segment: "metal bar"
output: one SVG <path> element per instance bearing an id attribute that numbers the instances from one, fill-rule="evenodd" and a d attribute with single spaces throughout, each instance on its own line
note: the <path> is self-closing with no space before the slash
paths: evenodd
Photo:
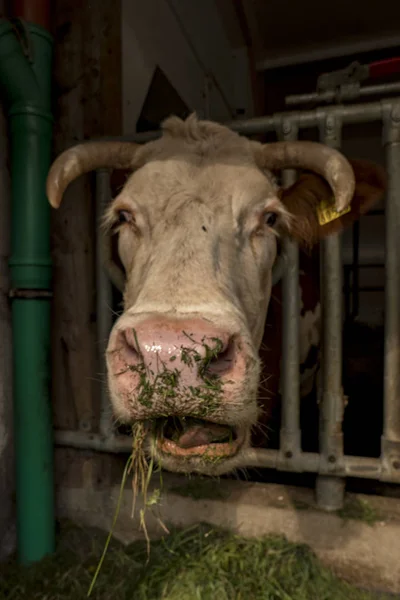
<path id="1" fill-rule="evenodd" d="M 322 330 L 322 388 L 320 414 L 320 432 L 319 430 L 321 460 L 326 469 L 330 465 L 341 465 L 343 457 L 343 442 L 342 425 L 344 406 L 342 386 L 342 287 L 341 239 L 340 234 L 326 237 L 322 242 L 320 254 L 321 258 Z M 326 510 L 337 510 L 343 506 L 345 479 L 319 476 L 316 483 L 316 493 L 318 506 Z M 329 115 L 321 120 L 320 138 L 323 143 L 331 147 L 340 148 L 341 128 L 341 122 L 333 115 Z"/>
<path id="2" fill-rule="evenodd" d="M 330 107 L 323 107 L 310 111 L 292 111 L 275 115 L 271 117 L 260 117 L 245 121 L 236 121 L 229 125 L 234 130 L 242 134 L 247 135 L 262 133 L 266 131 L 270 131 L 277 127 L 282 120 L 289 121 L 293 121 L 300 128 L 307 128 L 318 127 L 320 123 L 328 118 L 337 119 L 343 123 L 349 123 L 353 124 L 374 121 L 378 121 L 382 119 L 384 102 L 376 102 L 357 105 Z"/>
<path id="3" fill-rule="evenodd" d="M 96 235 L 96 295 L 97 332 L 98 372 L 105 375 L 106 371 L 105 356 L 108 338 L 111 330 L 113 321 L 112 304 L 112 284 L 103 267 L 103 255 L 102 235 Z M 99 224 L 105 209 L 111 200 L 110 177 L 109 171 L 105 169 L 96 170 L 96 222 Z M 100 389 L 100 418 L 99 429 L 101 434 L 105 436 L 110 436 L 113 430 L 111 418 L 110 404 L 107 387 L 103 382 Z"/>
<path id="4" fill-rule="evenodd" d="M 374 479 L 382 481 L 389 481 L 386 476 L 383 470 L 379 459 L 351 456 L 344 456 L 340 467 L 336 466 L 334 473 L 339 477 L 354 477 L 359 478 Z M 242 454 L 240 465 L 242 467 L 267 468 L 280 469 L 279 458 L 280 458 L 279 451 L 249 448 Z M 332 469 L 324 465 L 319 454 L 302 452 L 296 465 L 293 465 L 293 472 L 302 472 L 319 473 L 323 476 L 332 473 Z M 396 482 L 400 481 L 400 472 L 390 481 Z"/>
<path id="5" fill-rule="evenodd" d="M 348 477 L 363 478 L 396 483 L 400 483 L 400 470 L 389 474 L 385 472 L 379 459 L 351 456 L 344 456 L 340 467 L 336 465 L 324 466 L 319 453 L 308 453 L 302 452 L 290 469 L 294 472 L 302 472 L 319 473 L 327 475 L 332 474 L 342 477 Z M 128 436 L 113 436 L 107 438 L 98 434 L 89 434 L 78 431 L 57 430 L 55 434 L 55 443 L 59 446 L 101 452 L 121 454 L 132 452 L 132 438 Z M 281 470 L 281 456 L 279 450 L 269 450 L 253 448 L 247 448 L 241 457 L 237 468 L 253 467 L 258 468 L 268 468 Z"/>
<path id="6" fill-rule="evenodd" d="M 345 301 L 344 303 L 345 307 L 345 321 L 347 322 L 350 316 L 351 311 L 350 310 L 350 300 L 351 290 L 350 283 L 351 271 L 351 267 L 344 265 L 344 283 L 343 290 Z"/>
<path id="7" fill-rule="evenodd" d="M 256 63 L 256 67 L 257 71 L 263 71 L 290 66 L 329 59 L 348 56 L 381 49 L 394 48 L 400 46 L 400 36 L 396 35 L 382 35 L 378 37 L 369 37 L 364 40 L 355 41 L 344 44 L 337 43 L 332 46 L 306 50 L 301 53 L 295 52 L 291 54 L 277 56 L 261 60 Z"/>
<path id="8" fill-rule="evenodd" d="M 385 287 L 385 356 L 384 379 L 384 429 L 382 439 L 382 458 L 385 468 L 390 471 L 400 469 L 400 273 L 400 166 L 400 102 L 387 112 L 384 124 L 384 141 L 386 148 L 386 157 L 389 180 L 386 208 L 386 243 L 385 252 L 386 256 Z"/>
<path id="9" fill-rule="evenodd" d="M 400 93 L 400 82 L 394 82 L 392 83 L 378 84 L 369 86 L 359 87 L 357 85 L 347 86 L 345 85 L 341 88 L 334 90 L 328 90 L 320 93 L 314 92 L 303 94 L 296 94 L 285 97 L 285 105 L 290 106 L 312 103 L 330 103 L 336 101 L 352 101 L 362 97 L 377 95 L 382 95 Z"/>
<path id="10" fill-rule="evenodd" d="M 360 89 L 360 97 L 371 95 L 376 95 L 380 94 L 383 95 L 388 94 L 392 94 L 400 93 L 400 82 L 391 82 L 393 83 L 378 84 L 374 85 L 366 86 Z"/>
<path id="11" fill-rule="evenodd" d="M 128 453 L 132 451 L 132 439 L 128 436 L 116 435 L 106 436 L 94 433 L 88 433 L 80 431 L 60 430 L 55 432 L 55 444 L 62 447 L 67 447 L 86 450 L 91 450 L 100 452 L 119 453 Z"/>
<path id="12" fill-rule="evenodd" d="M 322 107 L 314 110 L 306 111 L 290 111 L 282 113 L 278 113 L 269 117 L 265 116 L 254 118 L 247 120 L 239 120 L 223 123 L 224 125 L 241 134 L 246 135 L 254 135 L 276 130 L 280 127 L 283 120 L 293 122 L 298 128 L 309 128 L 319 126 L 320 120 L 330 116 L 338 119 L 344 124 L 357 124 L 378 121 L 382 120 L 386 109 L 392 105 L 397 99 L 395 98 L 390 100 L 345 106 L 341 105 L 333 107 Z M 148 132 L 128 134 L 123 136 L 95 138 L 94 139 L 106 141 L 123 141 L 140 143 L 144 143 L 159 138 L 161 134 L 161 130 Z"/>
<path id="13" fill-rule="evenodd" d="M 281 381 L 282 391 L 282 418 L 280 434 L 280 445 L 281 465 L 282 469 L 291 470 L 292 463 L 296 461 L 301 451 L 300 406 L 300 367 L 299 334 L 300 301 L 299 296 L 299 254 L 298 245 L 287 237 L 283 241 L 283 250 L 286 261 L 286 267 L 282 280 L 283 304 Z M 283 121 L 277 136 L 285 141 L 296 140 L 298 136 L 298 129 L 289 122 Z M 289 187 L 296 181 L 297 175 L 295 170 L 285 170 L 282 175 L 283 187 Z"/>
<path id="14" fill-rule="evenodd" d="M 353 226 L 352 237 L 353 254 L 352 283 L 352 314 L 351 316 L 354 321 L 358 317 L 359 311 L 359 251 L 360 229 L 360 222 L 356 221 Z"/>

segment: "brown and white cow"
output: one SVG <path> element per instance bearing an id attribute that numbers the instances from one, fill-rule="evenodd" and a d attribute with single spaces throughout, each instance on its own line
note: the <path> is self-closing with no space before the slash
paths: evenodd
<path id="1" fill-rule="evenodd" d="M 278 394 L 281 353 L 281 300 L 279 286 L 271 289 L 272 273 L 282 236 L 292 236 L 308 253 L 323 237 L 345 228 L 382 197 L 386 180 L 380 167 L 366 162 L 349 162 L 337 151 L 313 142 L 274 143 L 265 145 L 251 141 L 214 122 L 200 121 L 193 115 L 184 121 L 172 116 L 163 125 L 163 137 L 142 146 L 128 143 L 104 142 L 81 144 L 64 152 L 53 164 L 48 177 L 47 193 L 52 207 L 58 207 L 68 183 L 85 172 L 102 167 L 133 171 L 107 211 L 106 220 L 109 231 L 118 235 L 118 252 L 125 271 L 124 310 L 112 329 L 107 350 L 108 382 L 113 409 L 120 422 L 143 420 L 158 424 L 149 430 L 149 450 L 168 470 L 220 474 L 233 470 L 250 443 L 267 445 L 269 419 Z M 309 288 L 312 254 L 301 254 L 302 287 L 316 297 L 302 298 L 304 317 L 309 303 L 318 305 L 318 285 Z M 337 210 L 351 206 L 351 210 L 323 227 L 318 223 L 317 206 L 335 197 Z M 279 189 L 272 172 L 287 167 L 303 170 L 296 183 L 287 190 Z M 318 346 L 318 320 L 307 329 L 315 331 L 314 340 L 304 346 L 302 361 L 307 364 L 307 347 Z M 264 391 L 257 397 L 260 380 Z"/>

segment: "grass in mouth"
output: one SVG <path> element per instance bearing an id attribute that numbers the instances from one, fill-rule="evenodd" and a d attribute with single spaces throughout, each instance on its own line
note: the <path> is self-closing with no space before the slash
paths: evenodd
<path id="1" fill-rule="evenodd" d="M 170 357 L 171 368 L 166 363 L 161 361 L 157 366 L 157 374 L 149 371 L 141 353 L 136 331 L 132 330 L 140 360 L 138 364 L 128 368 L 138 374 L 137 397 L 137 402 L 148 408 L 152 407 L 154 397 L 162 398 L 167 415 L 171 404 L 175 402 L 179 395 L 190 396 L 199 402 L 198 417 L 204 417 L 217 408 L 222 391 L 222 382 L 218 375 L 209 372 L 210 363 L 221 353 L 223 346 L 222 341 L 216 338 L 211 338 L 214 346 L 210 346 L 203 341 L 204 357 L 196 349 L 181 347 L 181 361 L 190 367 L 197 368 L 197 372 L 202 382 L 200 386 L 190 386 L 179 391 L 180 371 L 173 364 L 177 356 Z M 143 421 L 138 421 L 132 425 L 132 452 L 126 464 L 122 479 L 118 501 L 111 529 L 107 538 L 103 552 L 95 572 L 87 596 L 91 595 L 103 564 L 112 536 L 119 513 L 124 488 L 128 477 L 132 477 L 133 502 L 132 507 L 132 519 L 134 516 L 139 492 L 143 499 L 143 506 L 140 510 L 139 517 L 140 526 L 145 536 L 147 552 L 147 561 L 150 557 L 150 540 L 147 529 L 145 516 L 147 508 L 153 511 L 161 499 L 162 479 L 160 470 L 160 487 L 155 489 L 152 494 L 148 496 L 148 489 L 155 465 L 153 457 L 147 458 L 145 444 L 151 423 Z M 166 533 L 170 533 L 159 517 L 155 515 L 157 520 Z M 183 332 L 191 342 L 196 343 L 191 336 Z M 157 434 L 154 426 L 153 431 Z"/>
<path id="2" fill-rule="evenodd" d="M 154 462 L 153 458 L 147 459 L 145 447 L 145 442 L 149 427 L 147 423 L 139 421 L 132 426 L 133 443 L 132 448 L 132 452 L 127 461 L 123 474 L 118 497 L 117 504 L 111 528 L 107 537 L 102 554 L 96 569 L 88 591 L 87 596 L 91 596 L 102 566 L 113 535 L 120 510 L 123 493 L 128 477 L 132 475 L 132 489 L 133 493 L 132 512 L 132 518 L 134 518 L 138 493 L 141 493 L 143 498 L 143 507 L 139 512 L 139 518 L 140 526 L 144 533 L 146 542 L 147 556 L 148 561 L 150 557 L 150 540 L 147 529 L 145 516 L 147 509 L 153 510 L 155 506 L 159 503 L 161 496 L 162 483 L 161 470 L 160 473 L 160 487 L 155 489 L 150 496 L 148 490 L 151 478 L 154 471 Z M 158 515 L 154 515 L 158 522 L 166 533 L 170 533 L 167 528 Z"/>
<path id="3" fill-rule="evenodd" d="M 146 539 L 148 558 L 150 555 L 150 541 L 147 530 L 145 518 L 146 509 L 153 510 L 159 502 L 161 497 L 162 483 L 162 479 L 160 466 L 156 467 L 160 474 L 160 487 L 155 489 L 149 497 L 148 490 L 151 478 L 154 471 L 154 460 L 152 456 L 147 461 L 145 447 L 145 442 L 148 431 L 147 425 L 143 422 L 137 422 L 132 426 L 133 440 L 133 446 L 132 459 L 129 470 L 132 475 L 133 505 L 132 506 L 132 518 L 134 517 L 138 492 L 142 493 L 143 501 L 143 508 L 140 509 L 140 526 L 143 530 Z M 158 522 L 167 534 L 169 533 L 167 528 L 159 517 L 155 515 Z"/>
<path id="4" fill-rule="evenodd" d="M 142 494 L 143 506 L 139 512 L 139 519 L 140 527 L 143 531 L 146 540 L 147 562 L 150 558 L 150 538 L 148 534 L 146 523 L 146 511 L 150 510 L 157 521 L 165 533 L 169 534 L 169 530 L 155 511 L 161 499 L 162 485 L 162 476 L 160 464 L 157 466 L 157 470 L 160 474 L 160 485 L 152 491 L 151 495 L 148 494 L 149 486 L 152 476 L 155 471 L 154 458 L 147 458 L 145 444 L 150 425 L 147 422 L 139 421 L 132 426 L 132 433 L 133 439 L 132 452 L 128 459 L 124 469 L 119 492 L 116 509 L 114 515 L 112 525 L 107 537 L 104 548 L 89 588 L 87 596 L 91 596 L 106 556 L 114 531 L 119 514 L 122 500 L 123 493 L 128 477 L 132 476 L 132 490 L 133 494 L 132 509 L 132 517 L 134 519 L 138 494 Z M 208 460 L 208 456 L 204 459 Z"/>

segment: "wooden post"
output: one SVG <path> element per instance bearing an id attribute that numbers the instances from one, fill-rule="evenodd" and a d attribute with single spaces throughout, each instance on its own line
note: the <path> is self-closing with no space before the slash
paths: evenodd
<path id="1" fill-rule="evenodd" d="M 96 356 L 95 271 L 95 209 L 91 175 L 74 182 L 67 191 L 60 209 L 52 212 L 52 255 L 54 265 L 52 335 L 52 396 L 54 408 L 54 427 L 64 429 L 97 430 L 99 417 L 99 387 L 102 374 L 98 373 Z M 120 2 L 94 4 L 88 0 L 55 0 L 53 11 L 53 32 L 55 43 L 54 86 L 55 90 L 54 107 L 55 124 L 54 133 L 54 156 L 73 144 L 89 138 L 104 135 L 118 135 L 122 132 L 121 64 L 121 11 Z M 58 449 L 58 465 L 62 455 L 68 463 L 72 455 L 79 456 L 79 452 Z"/>

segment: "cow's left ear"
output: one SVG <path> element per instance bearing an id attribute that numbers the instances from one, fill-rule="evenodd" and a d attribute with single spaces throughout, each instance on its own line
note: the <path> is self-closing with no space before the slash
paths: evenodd
<path id="1" fill-rule="evenodd" d="M 325 237 L 339 232 L 347 228 L 363 214 L 369 211 L 383 196 L 386 190 L 386 174 L 382 167 L 372 162 L 361 160 L 350 161 L 355 175 L 356 185 L 354 195 L 350 206 L 341 213 L 337 213 L 334 208 L 334 200 L 331 189 L 323 178 L 313 173 L 303 173 L 292 187 L 280 191 L 280 199 L 293 218 L 290 229 L 290 235 L 303 247 L 310 248 Z"/>

